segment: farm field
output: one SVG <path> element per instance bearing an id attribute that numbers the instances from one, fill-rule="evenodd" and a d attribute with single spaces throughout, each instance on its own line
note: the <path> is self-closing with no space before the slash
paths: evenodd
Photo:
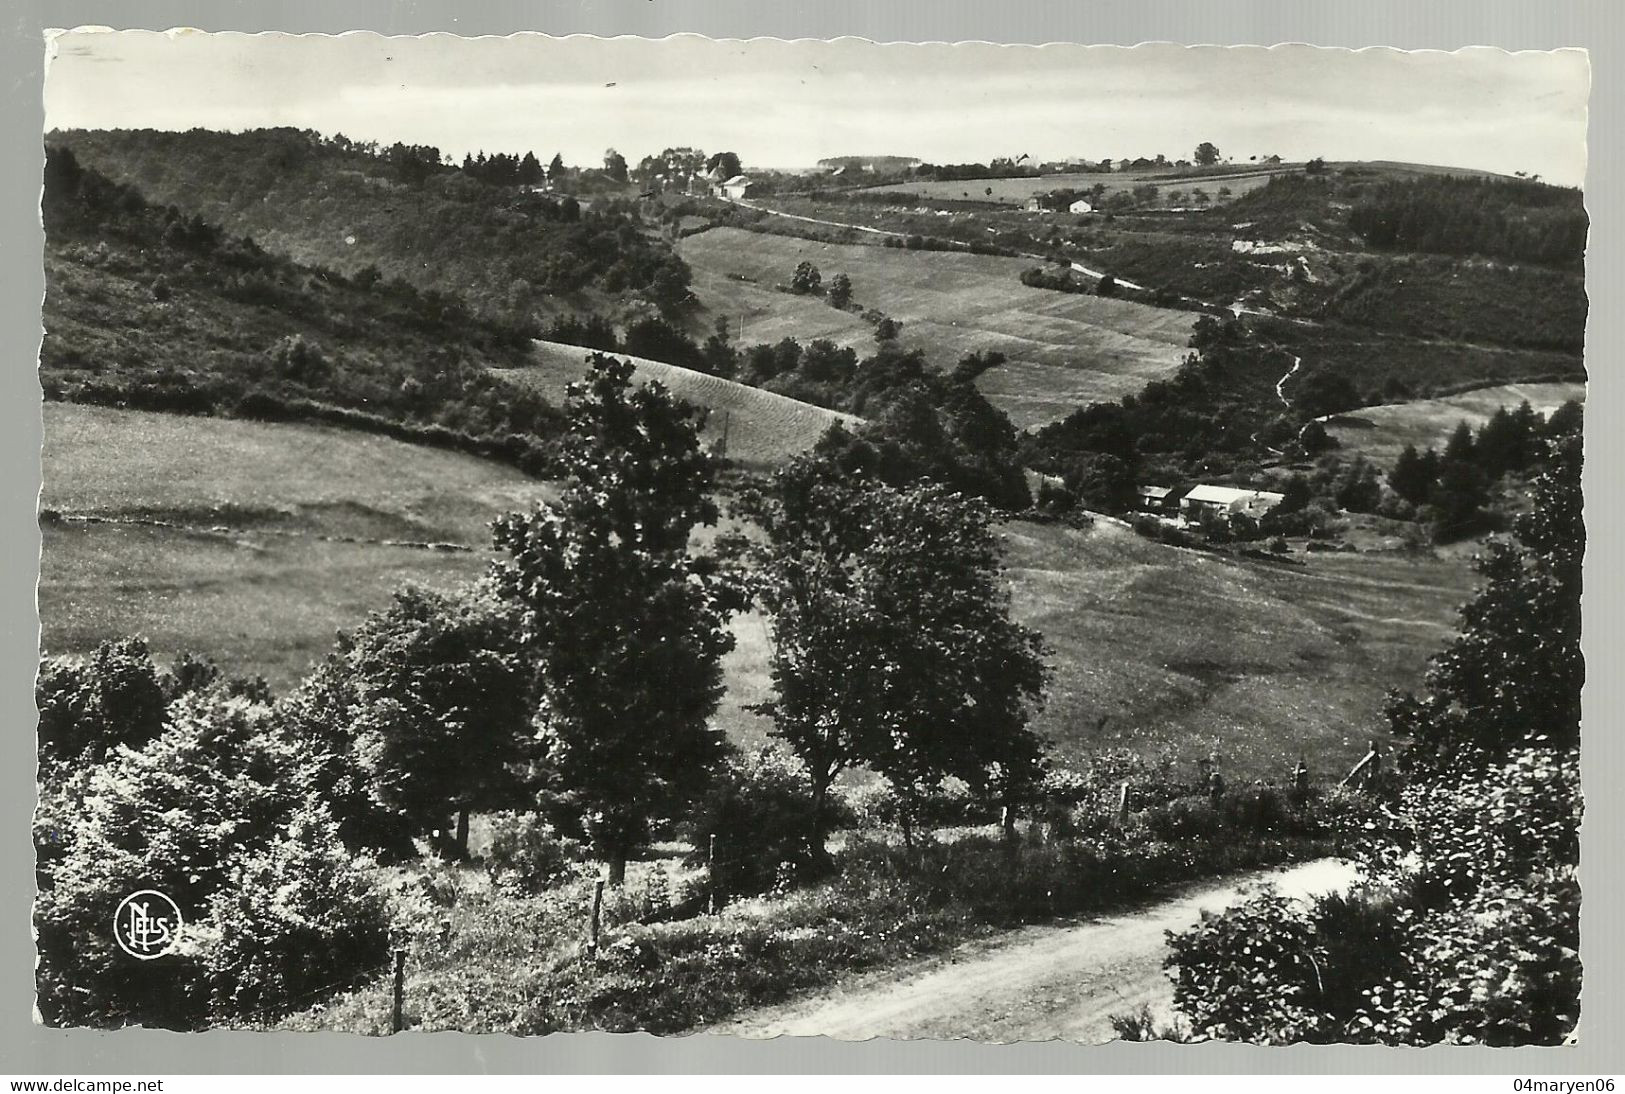
<path id="1" fill-rule="evenodd" d="M 842 272 L 851 278 L 856 306 L 876 309 L 904 323 L 899 339 L 906 348 L 922 348 L 933 365 L 946 369 L 970 352 L 996 350 L 1010 359 L 1006 365 L 983 374 L 977 386 L 1022 429 L 1060 419 L 1085 403 L 1118 399 L 1172 373 L 1183 359 L 1195 316 L 1189 313 L 1100 297 L 1029 288 L 1018 277 L 1035 263 L 1028 259 L 826 243 L 720 227 L 682 240 L 677 249 L 693 270 L 693 290 L 712 315 L 727 317 L 740 343 L 749 344 L 793 337 L 805 343 L 820 337 L 867 352 L 873 348 L 872 328 L 857 315 L 830 307 L 821 299 L 778 291 L 801 260 L 814 262 L 827 280 Z"/>
<path id="2" fill-rule="evenodd" d="M 975 179 L 951 181 L 921 180 L 864 188 L 864 193 L 894 193 L 929 200 L 968 200 L 1021 206 L 1028 198 L 1059 189 L 1089 190 L 1097 184 L 1103 185 L 1107 196 L 1147 184 L 1154 185 L 1165 191 L 1179 190 L 1191 193 L 1198 189 L 1206 191 L 1215 202 L 1231 200 L 1266 184 L 1272 176 L 1299 171 L 1299 167 L 1283 165 L 1269 168 L 1243 168 L 1202 176 L 1180 176 L 1166 172 L 1081 173 L 998 179 Z M 1217 192 L 1221 186 L 1232 191 L 1226 199 L 1220 199 Z"/>
<path id="3" fill-rule="evenodd" d="M 1102 521 L 1086 531 L 1016 522 L 1004 524 L 1015 617 L 1042 632 L 1051 646 L 1055 680 L 1037 727 L 1063 759 L 1102 749 L 1127 748 L 1151 757 L 1167 747 L 1184 763 L 1218 750 L 1228 778 L 1282 778 L 1302 754 L 1318 776 L 1346 772 L 1385 727 L 1381 712 L 1387 688 L 1417 686 L 1428 659 L 1457 628 L 1456 609 L 1471 596 L 1475 580 L 1465 560 L 1392 554 L 1314 554 L 1303 567 L 1237 560 L 1155 544 L 1114 523 Z M 733 624 L 739 645 L 726 662 L 729 685 L 719 716 L 734 740 L 760 740 L 769 724 L 743 708 L 764 698 L 768 686 L 766 621 L 746 615 Z"/>
<path id="4" fill-rule="evenodd" d="M 1535 411 L 1548 415 L 1568 400 L 1585 400 L 1586 384 L 1575 382 L 1504 384 L 1444 397 L 1364 408 L 1326 420 L 1327 430 L 1345 450 L 1362 454 L 1380 466 L 1390 467 L 1408 443 L 1423 451 L 1428 447 L 1442 448 L 1457 425 L 1465 419 L 1476 430 L 1500 408 L 1514 408 L 1527 400 Z"/>
<path id="5" fill-rule="evenodd" d="M 371 435 L 324 427 L 179 416 L 49 402 L 44 406 L 43 508 L 71 519 L 44 519 L 39 598 L 44 653 L 83 653 L 109 638 L 141 633 L 164 660 L 186 649 L 208 654 L 232 672 L 264 675 L 278 690 L 293 684 L 330 646 L 336 630 L 356 625 L 408 580 L 446 589 L 479 576 L 488 561 L 486 525 L 493 517 L 547 496 L 549 487 L 500 464 Z"/>
<path id="6" fill-rule="evenodd" d="M 635 363 L 634 383 L 658 380 L 675 394 L 710 411 L 703 433 L 706 440 L 719 441 L 726 429 L 728 457 L 747 466 L 768 467 L 811 448 L 833 423 L 855 424 L 859 418 L 682 367 L 617 353 L 616 357 Z M 582 378 L 589 351 L 569 345 L 537 341 L 531 367 L 496 370 L 512 382 L 534 388 L 557 405 L 562 405 L 568 385 Z"/>

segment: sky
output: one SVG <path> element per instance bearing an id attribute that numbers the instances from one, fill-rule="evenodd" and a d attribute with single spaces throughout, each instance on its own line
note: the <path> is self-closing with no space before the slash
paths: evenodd
<path id="1" fill-rule="evenodd" d="M 561 153 L 569 164 L 596 165 L 611 146 L 633 161 L 672 145 L 738 153 L 746 166 L 793 168 L 838 155 L 905 155 L 943 164 L 1029 155 L 1038 160 L 1190 156 L 1198 142 L 1211 141 L 1236 162 L 1276 154 L 1287 160 L 1395 160 L 1534 174 L 1566 186 L 1583 184 L 1589 67 L 1585 52 L 1339 50 L 1316 47 L 1016 46 L 797 41 L 512 36 L 508 38 L 402 37 L 77 30 L 53 38 L 45 90 L 46 128 L 240 129 L 286 125 L 367 140 L 435 145 L 459 160 L 468 151 Z"/>

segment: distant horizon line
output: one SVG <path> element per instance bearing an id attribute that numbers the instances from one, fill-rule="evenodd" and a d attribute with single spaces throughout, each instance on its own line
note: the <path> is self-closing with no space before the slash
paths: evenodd
<path id="1" fill-rule="evenodd" d="M 59 133 L 82 132 L 157 132 L 182 134 L 197 131 L 230 135 L 277 131 L 309 132 L 327 140 L 342 136 L 356 143 L 370 143 L 386 147 L 395 143 L 410 145 L 408 141 L 377 138 L 356 138 L 336 130 L 330 133 L 320 130 L 289 125 L 259 125 L 237 128 L 140 126 L 54 127 L 43 132 L 44 138 Z M 1322 156 L 1317 158 L 1328 164 L 1386 164 L 1470 171 L 1501 178 L 1540 181 L 1547 185 L 1583 190 L 1582 184 L 1548 182 L 1539 172 L 1522 175 L 1464 164 L 1381 158 L 1371 159 L 1342 159 Z M 842 159 L 885 159 L 908 160 L 918 163 L 989 163 L 1002 156 L 984 160 L 933 161 L 922 157 L 892 153 L 823 155 L 808 164 L 751 164 L 747 157 L 731 149 L 743 163 L 761 172 L 802 173 L 821 170 L 820 161 Z M 1067 162 L 1097 163 L 1109 158 L 1114 164 L 1150 156 L 1095 157 L 1080 156 L 1060 158 L 1033 156 L 1028 158 L 1035 164 Z M 462 153 L 470 156 L 478 153 L 519 154 L 529 151 L 545 162 L 552 156 L 544 157 L 533 147 L 509 152 L 502 149 L 468 148 Z M 1209 166 L 1229 166 L 1241 169 L 1262 165 L 1261 161 L 1251 160 L 1228 160 Z M 442 159 L 457 159 L 457 152 L 441 149 Z M 1311 161 L 1282 159 L 1280 166 L 1306 163 Z M 666 148 L 693 147 L 670 143 Z M 1176 166 L 1177 161 L 1167 160 L 1167 166 Z"/>

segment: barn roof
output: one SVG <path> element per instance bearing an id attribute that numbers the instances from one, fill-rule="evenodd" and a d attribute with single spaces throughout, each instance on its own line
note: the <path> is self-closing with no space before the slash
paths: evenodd
<path id="1" fill-rule="evenodd" d="M 1238 502 L 1261 502 L 1278 503 L 1284 496 L 1278 493 L 1253 489 L 1214 485 L 1197 485 L 1184 494 L 1187 500 L 1223 505 L 1229 505 Z"/>
<path id="2" fill-rule="evenodd" d="M 748 176 L 741 174 L 728 179 L 722 184 L 728 186 L 745 184 L 748 185 L 751 181 Z"/>

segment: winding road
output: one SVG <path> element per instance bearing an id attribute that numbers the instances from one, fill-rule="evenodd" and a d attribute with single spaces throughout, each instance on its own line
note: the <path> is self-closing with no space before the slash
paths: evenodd
<path id="1" fill-rule="evenodd" d="M 1342 860 L 1323 859 L 1284 869 L 1254 872 L 1222 881 L 1199 884 L 1175 897 L 1146 908 L 1059 925 L 1029 927 L 965 945 L 912 967 L 864 974 L 828 992 L 786 1005 L 748 1013 L 715 1031 L 753 1038 L 826 1035 L 840 1040 L 954 1038 L 1000 1043 L 1055 1039 L 1098 1044 L 1115 1038 L 1110 1019 L 1146 1008 L 1163 1024 L 1171 1016 L 1172 985 L 1163 969 L 1167 931 L 1183 929 L 1271 884 L 1288 896 L 1305 897 L 1342 889 L 1358 879 L 1354 866 Z"/>

